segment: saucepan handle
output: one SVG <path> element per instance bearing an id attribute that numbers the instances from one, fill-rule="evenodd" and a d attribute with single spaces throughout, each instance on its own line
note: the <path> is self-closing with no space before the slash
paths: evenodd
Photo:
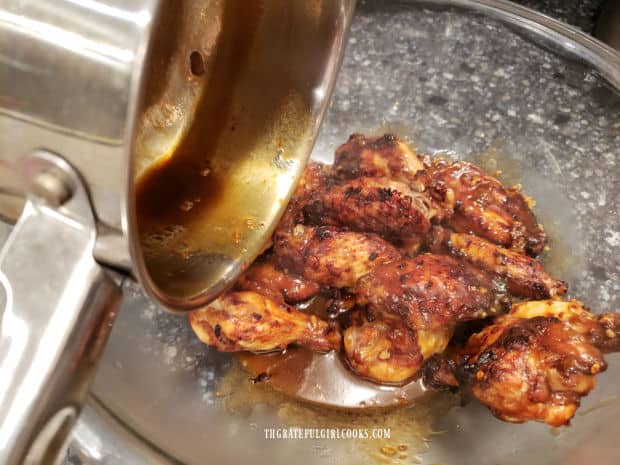
<path id="1" fill-rule="evenodd" d="M 23 211 L 0 254 L 0 291 L 5 301 L 4 309 L 0 308 L 0 465 L 44 464 L 53 463 L 64 447 L 87 394 L 89 384 L 121 299 L 120 289 L 108 272 L 94 260 L 95 222 L 87 192 L 77 173 L 58 156 L 41 152 L 22 160 L 19 167 L 28 197 Z"/>

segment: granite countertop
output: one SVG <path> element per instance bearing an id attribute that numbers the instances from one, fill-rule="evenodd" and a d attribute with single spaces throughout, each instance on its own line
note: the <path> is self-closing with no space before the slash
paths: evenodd
<path id="1" fill-rule="evenodd" d="M 575 26 L 589 33 L 593 32 L 598 14 L 605 0 L 513 0 L 519 4 L 537 10 L 545 14 Z"/>

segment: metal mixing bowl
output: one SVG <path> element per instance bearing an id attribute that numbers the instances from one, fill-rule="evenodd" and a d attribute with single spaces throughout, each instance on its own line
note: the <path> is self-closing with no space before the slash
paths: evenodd
<path id="1" fill-rule="evenodd" d="M 443 152 L 501 170 L 506 183 L 519 183 L 537 202 L 536 211 L 551 236 L 551 249 L 545 258 L 549 271 L 570 282 L 570 293 L 597 311 L 617 311 L 620 303 L 620 226 L 617 221 L 620 202 L 620 59 L 615 53 L 571 29 L 503 1 L 452 1 L 418 2 L 369 0 L 358 4 L 346 56 L 329 113 L 313 155 L 315 159 L 330 161 L 335 147 L 351 133 L 393 131 L 412 139 L 421 152 Z M 360 447 L 350 441 L 267 441 L 262 428 L 287 424 L 280 405 L 249 405 L 240 413 L 231 412 L 226 397 L 218 397 L 222 379 L 233 364 L 232 357 L 209 350 L 195 339 L 184 317 L 161 312 L 134 287 L 127 285 L 125 303 L 92 390 L 92 400 L 77 429 L 70 459 L 74 463 L 136 464 L 181 462 L 189 465 L 220 464 L 360 463 Z M 484 408 L 474 403 L 442 409 L 442 414 L 431 415 L 435 432 L 419 463 L 448 465 L 615 464 L 620 456 L 618 417 L 620 413 L 620 357 L 608 356 L 610 365 L 593 394 L 586 398 L 571 427 L 555 430 L 537 423 L 518 425 L 499 422 Z M 407 457 L 379 453 L 376 460 L 386 463 L 416 463 L 411 449 Z M 428 407 L 418 406 L 406 411 L 414 417 Z M 400 422 L 392 423 L 392 434 L 397 434 Z"/>

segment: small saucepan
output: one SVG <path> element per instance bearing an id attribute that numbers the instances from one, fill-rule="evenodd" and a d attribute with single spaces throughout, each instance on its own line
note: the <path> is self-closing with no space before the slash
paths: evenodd
<path id="1" fill-rule="evenodd" d="M 49 463 L 61 449 L 78 414 L 122 296 L 117 282 L 125 276 L 136 278 L 150 295 L 170 310 L 185 311 L 206 304 L 231 284 L 241 271 L 259 254 L 283 210 L 308 157 L 332 91 L 353 6 L 353 0 L 302 2 L 264 0 L 259 2 L 195 0 L 108 0 L 102 1 L 34 0 L 27 2 L 0 2 L 0 43 L 4 44 L 0 70 L 0 216 L 17 221 L 0 256 L 0 281 L 5 306 L 0 318 L 0 464 Z"/>

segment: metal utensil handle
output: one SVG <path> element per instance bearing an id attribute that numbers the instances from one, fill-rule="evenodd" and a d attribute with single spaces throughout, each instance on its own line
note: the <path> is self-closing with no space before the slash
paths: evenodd
<path id="1" fill-rule="evenodd" d="M 27 187 L 28 199 L 21 215 L 0 255 L 0 282 L 4 291 L 6 304 L 0 320 L 0 465 L 53 463 L 64 446 L 86 396 L 88 386 L 121 299 L 120 289 L 104 269 L 94 260 L 95 222 L 87 193 L 77 173 L 57 155 L 38 152 L 19 163 L 19 170 Z"/>

